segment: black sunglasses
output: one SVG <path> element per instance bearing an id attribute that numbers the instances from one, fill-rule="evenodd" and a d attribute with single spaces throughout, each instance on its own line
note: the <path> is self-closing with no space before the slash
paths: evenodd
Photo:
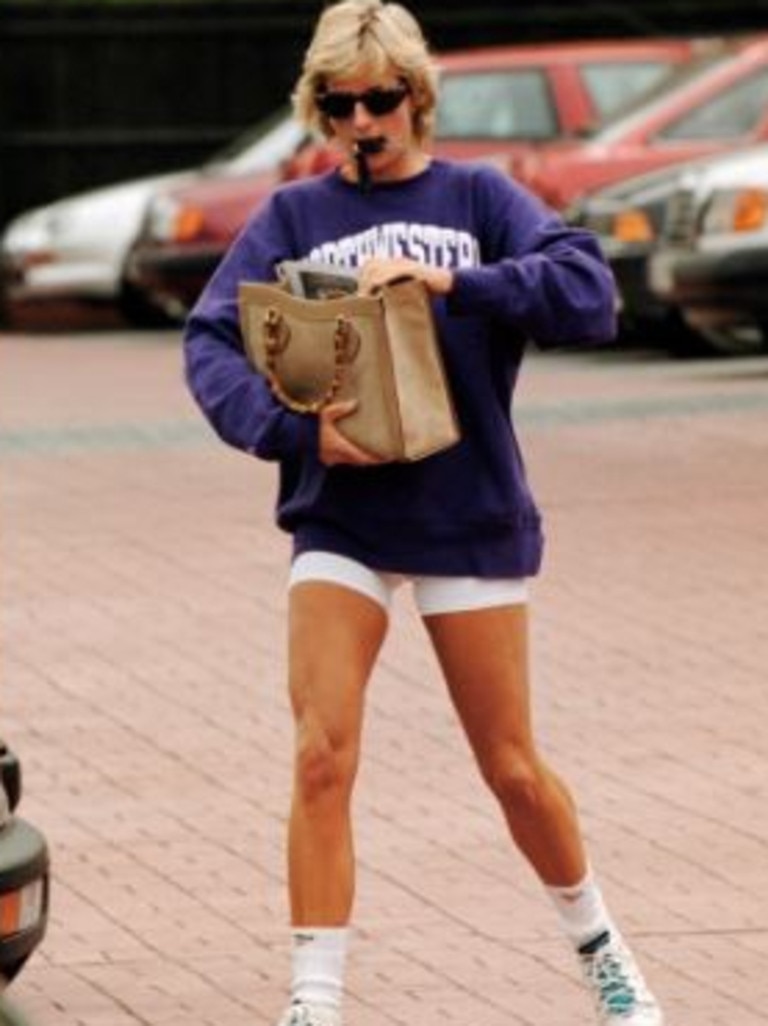
<path id="1" fill-rule="evenodd" d="M 369 114 L 375 117 L 383 116 L 394 112 L 401 104 L 409 91 L 406 84 L 392 88 L 372 88 L 360 93 L 336 91 L 321 92 L 316 95 L 315 101 L 320 112 L 329 118 L 338 119 L 346 119 L 352 116 L 357 102 L 362 103 Z"/>

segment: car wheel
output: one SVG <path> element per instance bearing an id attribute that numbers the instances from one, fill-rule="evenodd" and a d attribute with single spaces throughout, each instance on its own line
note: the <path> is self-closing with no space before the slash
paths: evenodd
<path id="1" fill-rule="evenodd" d="M 633 319 L 628 327 L 629 337 L 636 343 L 657 348 L 681 359 L 693 358 L 712 355 L 711 346 L 703 336 L 688 325 L 676 309 L 670 308 L 663 316 L 653 317 L 640 317 Z"/>
<path id="2" fill-rule="evenodd" d="M 728 329 L 710 329 L 702 331 L 702 337 L 710 355 L 723 356 L 745 357 L 764 354 L 768 351 L 768 325 L 759 326 L 755 325 Z"/>
<path id="3" fill-rule="evenodd" d="M 761 322 L 745 314 L 740 319 L 732 314 L 723 315 L 719 319 L 710 311 L 700 312 L 696 307 L 682 312 L 691 331 L 700 336 L 701 346 L 701 355 L 727 357 L 760 355 L 768 352 L 768 322 Z"/>
<path id="4" fill-rule="evenodd" d="M 705 336 L 682 324 L 679 329 L 666 337 L 666 348 L 671 355 L 682 359 L 691 359 L 724 355 L 716 350 Z"/>
<path id="5" fill-rule="evenodd" d="M 127 282 L 124 282 L 119 300 L 121 314 L 133 326 L 141 328 L 157 328 L 170 327 L 176 324 L 168 315 L 155 305 L 139 290 Z"/>
<path id="6" fill-rule="evenodd" d="M 738 326 L 731 330 L 714 331 L 716 332 L 706 334 L 714 349 L 723 355 L 742 356 L 762 355 L 768 353 L 768 322 L 756 323 L 750 325 Z"/>

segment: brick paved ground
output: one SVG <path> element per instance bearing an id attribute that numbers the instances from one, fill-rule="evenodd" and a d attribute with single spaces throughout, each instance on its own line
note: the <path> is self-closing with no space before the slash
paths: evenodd
<path id="1" fill-rule="evenodd" d="M 227 451 L 210 438 L 181 386 L 176 335 L 95 334 L 74 336 L 4 336 L 0 342 L 2 733 L 22 755 L 27 776 L 23 812 L 48 834 L 55 869 L 50 934 L 12 990 L 35 1026 L 259 1026 L 272 1023 L 284 1003 L 287 967 L 282 845 L 291 749 L 282 654 L 286 541 L 270 528 L 273 470 Z M 755 1026 L 768 1021 L 768 686 L 768 361 L 677 363 L 638 355 L 584 356 L 530 359 L 523 382 L 521 416 L 531 475 L 550 525 L 546 574 L 535 587 L 536 704 L 543 745 L 578 793 L 596 868 L 669 1013 L 669 1026 Z M 569 954 L 531 873 L 509 848 L 497 813 L 476 779 L 418 623 L 404 595 L 371 692 L 366 761 L 357 798 L 360 881 L 348 1022 L 355 1025 L 557 1026 L 592 1022 Z"/>

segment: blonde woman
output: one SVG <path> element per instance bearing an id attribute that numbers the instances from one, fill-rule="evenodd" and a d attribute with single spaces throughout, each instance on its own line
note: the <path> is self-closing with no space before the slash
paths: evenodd
<path id="1" fill-rule="evenodd" d="M 355 875 L 350 804 L 360 752 L 365 687 L 387 631 L 389 605 L 398 586 L 410 586 L 481 773 L 501 807 L 513 840 L 539 877 L 580 960 L 602 1024 L 660 1026 L 663 1017 L 605 906 L 590 869 L 571 794 L 536 749 L 529 711 L 527 579 L 539 572 L 543 544 L 540 516 L 530 491 L 509 410 L 526 339 L 548 347 L 611 339 L 614 329 L 613 283 L 592 236 L 569 227 L 508 178 L 490 167 L 446 162 L 430 155 L 429 143 L 436 98 L 436 73 L 419 25 L 403 6 L 378 0 L 344 0 L 322 12 L 295 91 L 295 111 L 309 128 L 319 129 L 343 151 L 339 169 L 281 187 L 252 219 L 221 265 L 190 317 L 185 338 L 186 370 L 192 392 L 217 432 L 231 445 L 280 466 L 276 522 L 294 538 L 289 597 L 289 686 L 296 731 L 295 781 L 288 840 L 289 886 L 294 939 L 292 999 L 281 1026 L 338 1026 Z M 245 359 L 236 311 L 239 280 L 274 280 L 277 264 L 286 259 L 311 258 L 357 269 L 363 293 L 403 273 L 422 279 L 432 294 L 443 353 L 463 435 L 452 449 L 412 464 L 386 464 L 349 442 L 339 429 L 352 404 L 336 402 L 314 417 L 283 409 Z"/>

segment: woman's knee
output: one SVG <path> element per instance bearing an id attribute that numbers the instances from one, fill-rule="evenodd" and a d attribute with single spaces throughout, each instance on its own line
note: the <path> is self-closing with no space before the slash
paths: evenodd
<path id="1" fill-rule="evenodd" d="M 489 787 L 504 809 L 518 815 L 527 815 L 535 812 L 541 807 L 547 786 L 547 774 L 542 764 L 534 752 L 520 751 L 514 748 L 507 748 L 486 759 L 481 765 L 483 775 Z"/>
<path id="2" fill-rule="evenodd" d="M 334 739 L 327 731 L 317 726 L 309 727 L 300 724 L 298 728 L 295 767 L 296 790 L 304 802 L 310 804 L 346 801 L 351 792 L 355 777 L 357 761 L 356 746 L 351 740 Z"/>

